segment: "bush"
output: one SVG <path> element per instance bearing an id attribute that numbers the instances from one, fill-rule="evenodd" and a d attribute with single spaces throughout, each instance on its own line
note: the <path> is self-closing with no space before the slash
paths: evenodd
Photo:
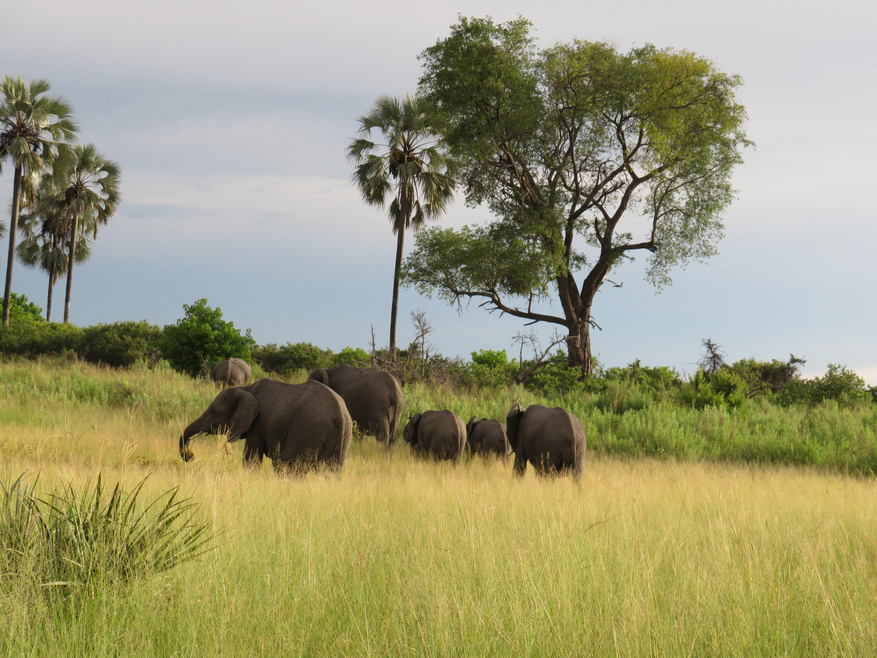
<path id="1" fill-rule="evenodd" d="M 253 358 L 265 371 L 285 375 L 289 375 L 298 370 L 310 370 L 333 365 L 333 355 L 331 350 L 320 348 L 308 343 L 287 344 L 279 348 L 274 342 L 266 345 L 256 347 L 252 353 Z"/>
<path id="2" fill-rule="evenodd" d="M 30 302 L 26 296 L 22 294 L 11 293 L 10 302 L 10 322 L 21 320 L 29 320 L 37 322 L 45 322 L 43 315 L 43 310 L 34 303 Z"/>
<path id="3" fill-rule="evenodd" d="M 829 364 L 825 375 L 805 382 L 808 397 L 811 402 L 817 403 L 832 399 L 843 405 L 851 406 L 871 400 L 871 395 L 863 379 L 854 372 L 841 365 Z"/>
<path id="4" fill-rule="evenodd" d="M 371 355 L 365 350 L 361 348 L 356 348 L 346 347 L 331 358 L 331 365 L 334 366 L 345 364 L 358 367 L 365 367 L 371 363 Z"/>
<path id="5" fill-rule="evenodd" d="M 154 361 L 157 357 L 162 336 L 162 330 L 156 325 L 151 325 L 144 320 L 139 322 L 127 321 L 92 326 L 84 329 L 84 338 L 81 349 L 81 355 L 86 361 L 104 364 L 115 367 L 129 367 L 141 360 Z"/>
<path id="6" fill-rule="evenodd" d="M 0 326 L 0 353 L 24 356 L 32 358 L 41 355 L 54 355 L 78 353 L 81 349 L 85 334 L 81 328 L 69 324 L 57 323 L 50 323 L 24 318 L 20 318 L 15 321 L 11 321 L 8 327 Z"/>
<path id="7" fill-rule="evenodd" d="M 207 299 L 201 299 L 190 305 L 184 305 L 185 316 L 172 325 L 166 325 L 163 330 L 163 337 L 160 343 L 162 354 L 175 370 L 196 377 L 208 374 L 211 367 L 223 360 L 236 357 L 250 362 L 255 344 L 248 328 L 243 336 L 233 323 L 222 320 L 221 308 L 211 309 L 207 304 Z"/>
<path id="8" fill-rule="evenodd" d="M 461 368 L 469 385 L 492 387 L 508 385 L 512 381 L 517 370 L 517 361 L 508 362 L 506 350 L 480 350 L 471 353 L 472 361 Z"/>

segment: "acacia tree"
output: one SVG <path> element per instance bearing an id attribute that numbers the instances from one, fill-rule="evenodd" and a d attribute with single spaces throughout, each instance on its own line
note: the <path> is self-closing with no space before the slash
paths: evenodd
<path id="1" fill-rule="evenodd" d="M 389 349 L 391 358 L 395 358 L 399 286 L 405 231 L 410 228 L 419 229 L 427 219 L 435 219 L 444 213 L 454 194 L 453 167 L 439 146 L 426 105 L 421 99 L 408 96 L 403 100 L 388 96 L 380 96 L 368 114 L 360 118 L 360 137 L 353 140 L 348 149 L 348 159 L 356 165 L 353 179 L 366 203 L 383 208 L 391 197 L 388 213 L 397 242 L 395 259 Z M 377 130 L 383 141 L 379 143 L 370 139 L 373 128 Z"/>
<path id="2" fill-rule="evenodd" d="M 22 197 L 28 198 L 44 171 L 51 167 L 53 175 L 64 165 L 68 151 L 65 142 L 73 139 L 76 131 L 76 124 L 70 119 L 71 108 L 63 98 L 44 96 L 51 86 L 44 80 L 36 80 L 28 84 L 23 77 L 6 77 L 0 84 L 0 167 L 7 158 L 13 163 L 14 171 L 8 256 L 3 307 L 3 323 L 8 326 L 12 278 L 19 210 Z"/>
<path id="3" fill-rule="evenodd" d="M 565 328 L 569 364 L 592 373 L 591 336 L 593 299 L 612 269 L 638 252 L 648 254 L 647 278 L 660 287 L 670 283 L 669 271 L 675 265 L 712 256 L 723 229 L 720 216 L 734 196 L 729 182 L 733 168 L 742 161 L 739 149 L 748 144 L 743 129 L 745 110 L 734 98 L 741 79 L 721 73 L 710 61 L 688 52 L 644 46 L 622 54 L 609 45 L 576 40 L 539 51 L 529 35 L 530 22 L 522 18 L 500 25 L 489 19 L 461 19 L 448 37 L 422 53 L 423 69 L 419 92 L 437 111 L 441 133 L 460 168 L 468 205 L 485 204 L 496 218 L 488 225 L 455 231 L 435 229 L 421 233 L 402 273 L 406 284 L 459 304 L 461 299 L 484 299 L 482 306 L 533 322 L 548 322 Z M 558 301 L 562 314 L 543 313 L 537 303 L 548 300 Z"/>
<path id="4" fill-rule="evenodd" d="M 80 228 L 85 222 L 93 229 L 93 235 L 96 239 L 98 226 L 107 223 L 114 214 L 121 197 L 119 190 L 120 176 L 120 168 L 116 162 L 108 159 L 96 150 L 93 144 L 73 146 L 69 164 L 63 169 L 62 198 L 62 212 L 68 227 L 68 255 L 64 323 L 69 322 L 73 267 L 76 260 L 75 255 Z"/>

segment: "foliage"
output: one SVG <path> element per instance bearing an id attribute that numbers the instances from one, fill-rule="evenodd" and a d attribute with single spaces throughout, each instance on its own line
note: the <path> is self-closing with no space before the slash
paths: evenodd
<path id="1" fill-rule="evenodd" d="M 25 294 L 12 293 L 10 297 L 10 322 L 24 321 L 43 322 L 42 309 L 34 303 L 29 301 Z"/>
<path id="2" fill-rule="evenodd" d="M 27 318 L 20 318 L 6 327 L 0 327 L 0 353 L 8 355 L 17 355 L 31 357 L 46 355 L 74 354 L 80 351 L 84 338 L 84 332 L 81 328 L 67 324 L 45 322 L 42 318 L 38 320 Z"/>
<path id="3" fill-rule="evenodd" d="M 608 381 L 618 380 L 624 382 L 629 382 L 654 395 L 663 394 L 680 386 L 682 382 L 677 372 L 673 369 L 665 366 L 657 367 L 643 366 L 638 358 L 626 367 L 611 367 L 601 373 L 602 378 Z"/>
<path id="4" fill-rule="evenodd" d="M 110 324 L 100 324 L 88 327 L 83 330 L 84 335 L 79 354 L 89 362 L 101 363 L 114 367 L 129 367 L 141 360 L 155 362 L 158 357 L 159 348 L 162 338 L 162 330 L 156 325 L 149 324 L 146 320 L 138 321 L 122 321 Z"/>
<path id="5" fill-rule="evenodd" d="M 471 363 L 463 364 L 459 367 L 461 378 L 467 386 L 489 387 L 506 386 L 513 382 L 519 368 L 516 360 L 509 361 L 505 350 L 495 350 L 483 349 L 471 353 Z"/>
<path id="6" fill-rule="evenodd" d="M 830 400 L 835 401 L 842 405 L 851 406 L 870 401 L 871 397 L 869 390 L 862 378 L 844 366 L 836 364 L 829 364 L 825 375 L 807 381 L 805 385 L 806 397 L 810 403 L 818 403 Z"/>
<path id="7" fill-rule="evenodd" d="M 278 347 L 275 343 L 255 347 L 252 352 L 253 359 L 267 372 L 288 376 L 299 370 L 310 370 L 323 367 L 330 367 L 333 354 L 331 350 L 320 348 L 309 343 L 293 343 Z"/>
<path id="8" fill-rule="evenodd" d="M 346 347 L 339 352 L 331 356 L 331 365 L 334 366 L 345 364 L 360 367 L 370 364 L 371 360 L 370 354 L 362 348 Z"/>
<path id="9" fill-rule="evenodd" d="M 741 79 L 722 73 L 708 60 L 688 52 L 646 46 L 623 53 L 605 43 L 575 41 L 538 51 L 525 18 L 496 25 L 491 19 L 461 18 L 448 37 L 423 52 L 419 93 L 435 108 L 438 127 L 458 165 L 468 204 L 488 206 L 495 218 L 488 226 L 454 231 L 435 229 L 421 233 L 403 271 L 404 283 L 459 303 L 463 299 L 481 298 L 486 308 L 528 320 L 558 324 L 566 329 L 568 362 L 586 375 L 594 371 L 590 345 L 591 308 L 596 294 L 611 270 L 638 253 L 648 253 L 648 278 L 658 287 L 669 284 L 672 267 L 712 256 L 723 229 L 720 216 L 732 200 L 731 173 L 742 160 L 738 149 L 749 144 L 742 129 L 746 111 L 734 98 Z M 542 312 L 533 303 L 554 298 L 563 312 L 559 316 Z M 636 239 L 628 223 L 648 227 Z"/>
<path id="10" fill-rule="evenodd" d="M 215 364 L 223 360 L 234 357 L 250 361 L 255 343 L 248 328 L 243 335 L 231 322 L 223 320 L 220 308 L 213 309 L 207 305 L 207 299 L 201 299 L 190 305 L 184 305 L 185 316 L 172 325 L 166 325 L 163 330 L 163 337 L 160 344 L 163 357 L 178 371 L 194 377 L 206 375 Z"/>
<path id="11" fill-rule="evenodd" d="M 0 480 L 0 548 L 6 557 L 4 572 L 32 577 L 38 585 L 67 588 L 100 582 L 125 581 L 141 575 L 169 570 L 202 554 L 211 538 L 209 522 L 198 521 L 194 516 L 199 506 L 186 499 L 178 499 L 178 489 L 173 489 L 144 505 L 140 498 L 145 479 L 136 485 L 130 493 L 125 493 L 120 482 L 108 492 L 99 473 L 95 483 L 78 492 L 69 482 L 62 491 L 43 496 L 36 494 L 36 482 L 27 485 L 23 474 L 8 484 Z"/>

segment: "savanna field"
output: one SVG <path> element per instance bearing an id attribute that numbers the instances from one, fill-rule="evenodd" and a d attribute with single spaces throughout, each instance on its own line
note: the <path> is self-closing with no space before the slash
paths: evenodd
<path id="1" fill-rule="evenodd" d="M 173 490 L 193 505 L 194 522 L 209 526 L 196 558 L 167 569 L 143 569 L 122 579 L 109 571 L 77 580 L 79 565 L 67 565 L 64 580 L 41 569 L 40 556 L 0 555 L 0 655 L 22 656 L 877 656 L 877 487 L 874 482 L 876 405 L 784 407 L 755 401 L 738 409 L 688 409 L 657 403 L 630 409 L 587 394 L 556 396 L 546 402 L 564 405 L 580 418 L 588 435 L 588 457 L 580 487 L 569 478 L 513 478 L 510 464 L 469 459 L 456 466 L 417 459 L 402 441 L 391 452 L 370 437 L 355 440 L 341 476 L 315 472 L 300 478 L 276 476 L 267 459 L 260 473 L 241 469 L 241 443 L 228 445 L 219 437 L 200 437 L 191 443 L 197 459 L 185 464 L 176 446 L 181 431 L 217 394 L 214 385 L 176 374 L 166 367 L 113 370 L 77 362 L 21 361 L 0 364 L 0 470 L 10 519 L 9 489 L 20 476 L 46 501 L 52 493 L 93 491 L 99 473 L 108 493 L 119 481 L 128 493 L 143 481 L 137 504 L 143 507 Z M 513 386 L 463 391 L 420 384 L 405 388 L 406 412 L 448 408 L 463 416 L 503 418 L 511 404 L 544 401 L 536 392 Z"/>

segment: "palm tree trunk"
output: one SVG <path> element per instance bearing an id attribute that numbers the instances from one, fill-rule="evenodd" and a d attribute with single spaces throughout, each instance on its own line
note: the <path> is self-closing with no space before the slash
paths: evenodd
<path id="1" fill-rule="evenodd" d="M 390 330 L 390 346 L 389 344 L 390 359 L 395 362 L 396 352 L 396 329 L 398 310 L 398 303 L 401 268 L 404 240 L 405 227 L 400 227 L 397 233 L 397 244 L 395 260 L 393 290 Z"/>
<path id="2" fill-rule="evenodd" d="M 9 326 L 9 318 L 11 295 L 11 288 L 15 250 L 18 217 L 19 213 L 22 172 L 22 166 L 16 166 L 14 172 L 13 196 L 9 234 L 9 247 L 3 307 L 3 322 L 4 326 Z"/>
<path id="3" fill-rule="evenodd" d="M 67 275 L 65 306 L 63 323 L 69 323 L 70 307 L 72 284 L 72 276 L 75 252 L 76 240 L 78 229 L 78 214 L 74 213 L 71 230 L 69 251 Z"/>
<path id="4" fill-rule="evenodd" d="M 53 269 L 50 273 L 49 278 L 49 282 L 47 299 L 46 318 L 46 322 L 51 322 L 51 311 L 53 296 L 53 289 L 56 282 L 56 277 Z"/>
<path id="5" fill-rule="evenodd" d="M 46 321 L 51 323 L 51 312 L 53 297 L 53 290 L 57 280 L 54 264 L 54 260 L 50 260 L 49 281 L 46 310 Z M 54 254 L 57 247 L 58 236 L 53 231 L 52 240 L 52 253 L 54 259 Z"/>

